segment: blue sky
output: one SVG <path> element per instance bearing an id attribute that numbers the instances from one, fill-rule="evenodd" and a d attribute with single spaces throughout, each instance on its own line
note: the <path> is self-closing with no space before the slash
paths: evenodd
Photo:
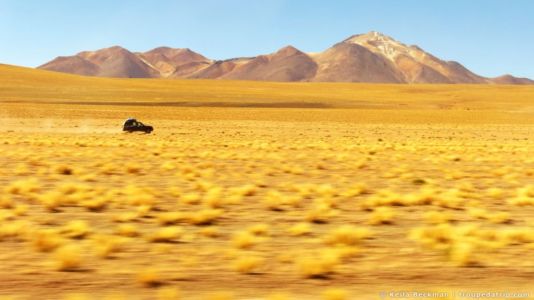
<path id="1" fill-rule="evenodd" d="M 85 50 L 91 50 L 117 45 L 136 51 L 145 51 L 159 46 L 188 47 L 210 58 L 219 59 L 268 53 L 290 44 L 304 51 L 311 52 L 321 51 L 353 34 L 377 30 L 407 44 L 416 44 L 440 58 L 458 61 L 475 72 L 485 76 L 496 76 L 506 73 L 534 78 L 534 0 L 386 0 L 195 0 L 98 0 L 86 1 L 64 0 L 0 0 L 0 62 L 26 66 L 37 66 L 60 55 L 69 55 Z"/>

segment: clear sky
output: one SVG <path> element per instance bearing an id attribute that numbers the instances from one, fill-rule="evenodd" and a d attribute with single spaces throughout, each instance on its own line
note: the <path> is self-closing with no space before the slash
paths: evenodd
<path id="1" fill-rule="evenodd" d="M 50 0 L 0 0 L 0 62 L 26 66 L 37 66 L 60 55 L 71 55 L 84 50 L 92 50 L 117 45 L 136 51 L 145 51 L 162 45 L 179 48 L 186 47 L 214 59 L 220 59 L 269 53 L 289 44 L 307 52 L 321 51 L 351 35 L 376 30 L 407 44 L 417 44 L 425 50 L 443 59 L 459 61 L 473 71 L 485 76 L 497 76 L 506 73 L 534 78 L 534 1 L 530 0 L 280 0 Z"/>

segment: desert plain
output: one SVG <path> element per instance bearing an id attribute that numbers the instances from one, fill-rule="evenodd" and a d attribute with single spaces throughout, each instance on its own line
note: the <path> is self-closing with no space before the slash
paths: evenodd
<path id="1" fill-rule="evenodd" d="M 0 65 L 0 298 L 27 299 L 392 299 L 394 291 L 447 292 L 441 299 L 465 299 L 452 292 L 510 292 L 533 296 L 534 254 L 534 86 L 497 85 L 398 85 L 343 83 L 279 83 L 212 80 L 123 79 L 92 78 Z M 122 133 L 121 124 L 129 116 L 156 127 L 152 134 Z"/>

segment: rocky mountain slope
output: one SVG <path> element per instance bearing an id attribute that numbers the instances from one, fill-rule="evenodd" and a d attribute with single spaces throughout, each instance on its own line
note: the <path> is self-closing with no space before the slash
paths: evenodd
<path id="1" fill-rule="evenodd" d="M 220 61 L 209 59 L 187 48 L 179 49 L 161 47 L 145 52 L 133 53 L 118 46 L 92 51 L 81 52 L 73 56 L 59 57 L 39 67 L 40 69 L 91 76 L 135 78 L 190 78 L 252 80 L 292 82 L 301 81 L 338 82 L 405 83 L 510 84 L 534 84 L 533 80 L 505 75 L 495 78 L 488 78 L 475 74 L 457 62 L 442 60 L 414 45 L 406 45 L 386 35 L 373 31 L 365 34 L 355 35 L 319 53 L 306 53 L 291 46 L 284 47 L 275 53 L 248 58 L 236 58 Z"/>

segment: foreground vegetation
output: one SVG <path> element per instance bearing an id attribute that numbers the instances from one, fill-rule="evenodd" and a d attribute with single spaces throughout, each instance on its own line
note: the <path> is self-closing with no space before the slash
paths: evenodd
<path id="1" fill-rule="evenodd" d="M 106 295 L 115 291 L 147 295 L 172 291 L 189 297 L 210 295 L 225 292 L 244 298 L 274 293 L 294 294 L 295 299 L 319 297 L 325 290 L 336 289 L 345 296 L 324 299 L 343 299 L 374 293 L 375 285 L 402 286 L 415 284 L 409 278 L 420 275 L 426 284 L 457 285 L 467 278 L 477 278 L 468 284 L 492 284 L 503 287 L 527 285 L 534 238 L 531 217 L 534 212 L 534 163 L 530 127 L 516 128 L 513 134 L 500 131 L 499 127 L 469 128 L 418 125 L 404 126 L 383 125 L 363 128 L 327 123 L 307 124 L 168 122 L 168 127 L 180 127 L 176 133 L 169 130 L 150 135 L 98 133 L 10 132 L 2 134 L 0 241 L 2 266 L 0 290 L 20 293 L 57 295 L 69 290 L 92 294 Z M 28 290 L 13 285 L 14 281 L 35 287 Z"/>

